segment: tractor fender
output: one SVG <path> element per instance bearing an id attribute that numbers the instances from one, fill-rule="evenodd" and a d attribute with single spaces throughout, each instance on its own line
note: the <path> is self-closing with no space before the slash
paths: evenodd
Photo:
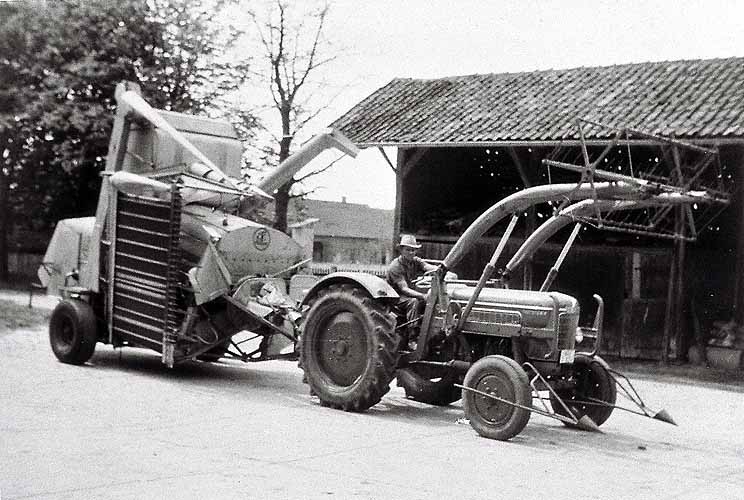
<path id="1" fill-rule="evenodd" d="M 379 299 L 383 298 L 396 299 L 400 297 L 397 293 L 384 279 L 371 274 L 359 272 L 336 272 L 328 275 L 317 282 L 308 292 L 302 300 L 302 305 L 306 305 L 320 290 L 334 284 L 347 283 L 357 285 L 366 290 L 373 299 Z"/>

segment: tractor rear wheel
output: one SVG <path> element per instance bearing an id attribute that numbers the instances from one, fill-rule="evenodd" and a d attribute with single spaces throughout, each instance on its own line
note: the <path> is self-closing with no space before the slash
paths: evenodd
<path id="1" fill-rule="evenodd" d="M 599 356 L 592 357 L 585 354 L 576 354 L 572 376 L 574 384 L 571 388 L 556 391 L 577 419 L 587 415 L 598 426 L 604 423 L 610 416 L 616 401 L 617 390 L 615 382 L 609 373 L 609 365 Z M 564 416 L 571 416 L 551 392 L 550 399 L 552 408 L 558 414 Z"/>
<path id="2" fill-rule="evenodd" d="M 395 319 L 385 304 L 374 300 L 363 290 L 350 284 L 335 284 L 320 292 L 313 302 L 305 321 L 300 343 L 300 365 L 313 394 L 317 395 L 323 405 L 348 411 L 364 411 L 378 402 L 389 390 L 390 383 L 394 377 L 399 355 L 397 350 L 398 340 L 395 330 Z"/>
<path id="3" fill-rule="evenodd" d="M 462 375 L 452 369 L 422 364 L 413 364 L 409 367 L 397 371 L 397 385 L 404 388 L 407 397 L 416 401 L 437 406 L 446 406 L 462 398 L 462 390 L 454 385 L 462 382 Z M 470 362 L 470 350 L 462 336 L 452 336 L 445 339 L 431 350 L 426 360 L 433 361 L 446 362 L 452 360 L 460 360 Z"/>
<path id="4" fill-rule="evenodd" d="M 55 308 L 50 318 L 49 331 L 50 344 L 53 352 L 58 359 L 64 363 L 80 365 L 88 361 L 93 354 L 97 340 L 97 321 L 94 311 L 88 303 L 75 299 L 70 300 L 62 300 Z"/>
<path id="5" fill-rule="evenodd" d="M 415 366 L 410 368 L 402 369 L 397 372 L 397 385 L 404 388 L 406 396 L 416 401 L 437 406 L 446 406 L 458 400 L 462 397 L 460 388 L 454 386 L 458 377 L 449 370 L 445 369 L 434 369 L 424 366 Z"/>
<path id="6" fill-rule="evenodd" d="M 472 391 L 464 390 L 463 403 L 465 414 L 471 425 L 480 435 L 491 439 L 506 440 L 520 433 L 528 423 L 531 413 L 527 408 L 531 407 L 532 393 L 526 372 L 513 360 L 502 355 L 491 355 L 480 359 L 472 365 L 466 374 L 463 385 L 489 395 L 495 396 L 509 402 L 519 404 L 521 408 Z"/>

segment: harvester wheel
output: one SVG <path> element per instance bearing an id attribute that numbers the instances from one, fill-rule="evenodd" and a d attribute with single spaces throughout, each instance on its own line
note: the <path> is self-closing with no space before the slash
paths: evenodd
<path id="1" fill-rule="evenodd" d="M 95 314 L 90 305 L 82 301 L 74 300 L 62 300 L 55 308 L 50 318 L 49 333 L 51 348 L 57 358 L 64 363 L 80 365 L 88 361 L 93 354 L 97 340 L 97 322 Z"/>
<path id="2" fill-rule="evenodd" d="M 491 439 L 506 440 L 520 433 L 528 423 L 531 413 L 527 408 L 531 407 L 532 393 L 526 372 L 513 360 L 502 355 L 491 355 L 480 359 L 472 365 L 466 374 L 463 385 L 517 404 L 524 408 L 511 405 L 468 390 L 464 390 L 463 403 L 465 414 L 471 425 L 480 435 Z"/>
<path id="3" fill-rule="evenodd" d="M 610 366 L 599 356 L 592 357 L 585 354 L 577 354 L 574 361 L 573 377 L 576 385 L 570 389 L 556 391 L 577 419 L 587 415 L 598 426 L 602 424 L 610 417 L 615 405 L 617 392 L 615 381 L 608 372 Z M 559 415 L 568 416 L 566 411 L 551 393 L 550 398 L 552 409 Z M 602 401 L 608 406 L 593 404 L 582 404 L 581 401 L 592 402 Z"/>
<path id="4" fill-rule="evenodd" d="M 398 341 L 395 329 L 395 318 L 384 304 L 371 298 L 361 289 L 348 284 L 339 284 L 320 291 L 307 316 L 301 337 L 300 364 L 312 393 L 318 396 L 322 405 L 349 411 L 364 411 L 378 402 L 389 390 L 389 385 L 394 376 L 399 354 L 397 350 Z"/>

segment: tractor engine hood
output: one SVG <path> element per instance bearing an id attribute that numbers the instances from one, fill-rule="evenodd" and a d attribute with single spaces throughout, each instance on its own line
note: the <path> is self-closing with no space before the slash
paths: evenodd
<path id="1" fill-rule="evenodd" d="M 515 306 L 540 307 L 545 307 L 554 308 L 554 302 L 552 297 L 557 299 L 561 312 L 575 312 L 579 307 L 578 300 L 569 295 L 558 292 L 544 292 L 514 289 L 488 288 L 484 288 L 479 295 L 477 303 L 500 304 Z M 447 291 L 450 298 L 459 301 L 465 301 L 469 300 L 475 289 L 474 287 L 458 287 Z"/>
<path id="2" fill-rule="evenodd" d="M 557 305 L 559 314 L 579 315 L 580 309 L 578 300 L 569 295 L 557 292 L 543 292 L 513 289 L 505 289 L 485 288 L 481 290 L 474 308 L 481 309 L 493 309 L 506 310 L 520 313 L 526 326 L 539 327 L 546 327 L 552 316 L 552 312 Z M 448 291 L 449 298 L 458 302 L 467 303 L 474 292 L 475 287 L 456 287 Z"/>

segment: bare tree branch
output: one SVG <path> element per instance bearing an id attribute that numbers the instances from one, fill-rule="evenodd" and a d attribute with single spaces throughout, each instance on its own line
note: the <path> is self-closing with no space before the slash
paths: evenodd
<path id="1" fill-rule="evenodd" d="M 280 133 L 269 134 L 273 137 L 275 147 L 261 150 L 268 158 L 270 154 L 280 162 L 289 157 L 296 133 L 327 109 L 328 105 L 317 101 L 329 86 L 323 84 L 322 73 L 318 70 L 338 59 L 337 54 L 324 54 L 329 45 L 324 37 L 329 9 L 329 2 L 324 2 L 320 9 L 304 11 L 286 0 L 272 0 L 269 15 L 262 18 L 255 14 L 251 16 L 258 33 L 259 44 L 268 63 L 267 72 L 262 74 L 268 81 L 268 90 L 280 120 Z M 336 163 L 337 159 L 327 165 L 290 180 L 275 192 L 275 211 L 274 228 L 286 230 L 287 203 L 290 197 L 299 197 L 292 190 L 293 186 L 315 175 L 323 173 Z M 278 162 L 269 160 L 270 165 Z"/>
<path id="2" fill-rule="evenodd" d="M 292 194 L 290 194 L 289 198 L 292 199 L 303 198 L 318 191 L 318 188 L 313 188 L 309 190 L 304 190 L 300 192 Z"/>
<path id="3" fill-rule="evenodd" d="M 299 177 L 295 177 L 295 182 L 300 183 L 310 177 L 317 175 L 326 171 L 335 164 L 343 158 L 343 156 L 340 156 L 324 166 L 314 170 L 304 175 Z"/>
<path id="4" fill-rule="evenodd" d="M 299 83 L 296 84 L 292 96 L 294 99 L 294 96 L 304 84 L 308 76 L 314 68 L 313 62 L 318 49 L 319 40 L 324 26 L 326 16 L 329 6 L 326 4 L 324 8 L 320 12 L 318 18 L 318 25 L 315 34 L 307 65 L 305 70 Z"/>

